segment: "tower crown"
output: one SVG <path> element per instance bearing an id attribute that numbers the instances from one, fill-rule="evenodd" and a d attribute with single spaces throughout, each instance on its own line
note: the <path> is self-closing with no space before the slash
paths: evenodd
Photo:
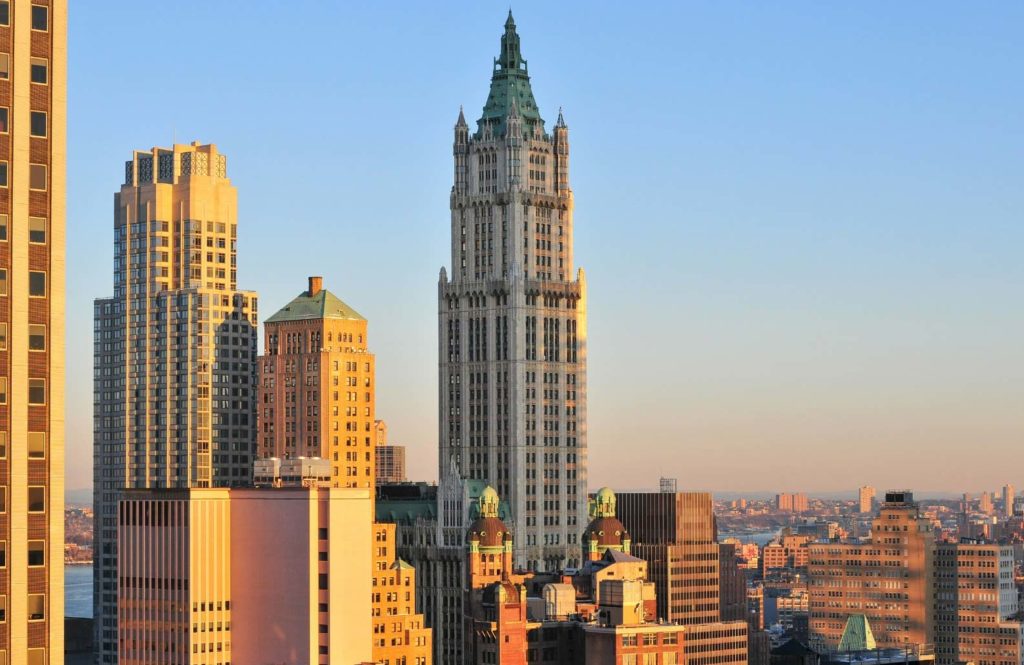
<path id="1" fill-rule="evenodd" d="M 490 91 L 481 116 L 477 122 L 478 128 L 476 137 L 481 138 L 485 126 L 490 126 L 495 136 L 503 136 L 506 129 L 506 121 L 510 112 L 515 112 L 531 132 L 537 126 L 543 133 L 543 122 L 530 85 L 527 62 L 521 55 L 520 40 L 511 11 L 505 24 L 505 31 L 501 38 L 501 48 L 499 57 L 494 60 Z"/>

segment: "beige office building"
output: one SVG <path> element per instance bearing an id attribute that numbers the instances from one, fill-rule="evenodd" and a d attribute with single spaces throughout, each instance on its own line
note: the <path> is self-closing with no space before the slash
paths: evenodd
<path id="1" fill-rule="evenodd" d="M 937 665 L 951 665 L 970 662 L 988 665 L 1020 665 L 1022 656 L 1022 623 L 1009 617 L 1018 616 L 1018 597 L 1014 579 L 1014 565 L 1013 546 L 974 541 L 937 544 L 933 571 L 935 592 L 935 652 Z"/>
<path id="2" fill-rule="evenodd" d="M 870 543 L 813 543 L 809 544 L 810 646 L 817 650 L 834 650 L 838 648 L 848 619 L 854 615 L 865 615 L 879 648 L 912 647 L 933 644 L 933 600 L 932 573 L 934 546 L 934 534 L 931 522 L 922 516 L 910 491 L 889 491 L 878 515 L 873 521 Z"/>
<path id="3" fill-rule="evenodd" d="M 314 488 L 256 488 L 128 491 L 119 506 L 118 525 L 119 662 L 125 665 L 223 665 L 242 662 L 251 665 L 296 665 L 371 662 L 371 651 L 371 564 L 372 530 L 368 489 Z"/>
<path id="4" fill-rule="evenodd" d="M 874 501 L 876 494 L 875 488 L 871 486 L 862 486 L 859 489 L 858 503 L 859 501 L 859 512 L 862 514 L 870 514 L 874 508 Z"/>
<path id="5" fill-rule="evenodd" d="M 175 488 L 239 486 L 250 483 L 255 439 L 255 379 L 257 303 L 256 293 L 237 290 L 237 192 L 227 175 L 227 159 L 215 146 L 195 143 L 135 152 L 125 165 L 124 183 L 114 197 L 114 296 L 94 302 L 94 505 L 95 512 L 94 607 L 99 664 L 116 662 L 117 611 L 116 560 L 117 500 L 125 488 Z"/>
<path id="6" fill-rule="evenodd" d="M 64 468 L 65 226 L 67 7 L 63 0 L 0 2 L 0 614 L 0 663 L 37 665 L 63 662 L 64 608 L 63 570 Z"/>

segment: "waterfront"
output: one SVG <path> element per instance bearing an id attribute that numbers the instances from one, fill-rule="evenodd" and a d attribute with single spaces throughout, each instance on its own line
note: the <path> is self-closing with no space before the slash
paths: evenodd
<path id="1" fill-rule="evenodd" d="M 93 569 L 91 565 L 65 565 L 65 616 L 92 618 L 92 597 L 93 593 L 92 582 Z"/>

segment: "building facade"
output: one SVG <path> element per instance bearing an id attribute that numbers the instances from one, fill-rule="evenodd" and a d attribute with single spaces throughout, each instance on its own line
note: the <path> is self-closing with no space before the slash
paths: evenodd
<path id="1" fill-rule="evenodd" d="M 442 484 L 463 478 L 491 482 L 511 505 L 516 564 L 533 570 L 556 569 L 565 564 L 579 564 L 579 535 L 587 517 L 586 348 L 586 288 L 583 270 L 576 271 L 573 262 L 573 197 L 569 182 L 569 132 L 561 114 L 549 134 L 537 107 L 515 25 L 510 12 L 493 69 L 490 92 L 475 130 L 471 130 L 461 112 L 454 130 L 454 182 L 451 194 L 451 273 L 442 267 L 439 282 L 439 474 Z"/>
<path id="2" fill-rule="evenodd" d="M 397 446 L 389 443 L 387 435 L 387 426 L 384 420 L 376 420 L 374 426 L 374 448 L 376 455 L 376 485 L 395 484 L 407 482 L 405 456 L 405 446 Z"/>
<path id="3" fill-rule="evenodd" d="M 33 3 L 27 0 L 0 3 L 0 500 L 4 506 L 0 516 L 0 601 L 5 621 L 0 624 L 0 662 L 39 664 L 62 661 L 64 641 L 64 544 L 65 236 L 67 52 L 67 4 L 62 0 Z"/>
<path id="4" fill-rule="evenodd" d="M 250 483 L 256 431 L 255 388 L 257 301 L 255 293 L 237 290 L 237 193 L 227 176 L 226 157 L 213 145 L 190 144 L 135 152 L 125 166 L 125 182 L 114 198 L 114 296 L 94 302 L 94 507 L 95 511 L 94 610 L 99 663 L 114 663 L 117 657 L 117 501 L 125 488 L 174 488 L 239 486 Z"/>
<path id="5" fill-rule="evenodd" d="M 876 494 L 875 488 L 871 486 L 863 486 L 859 488 L 858 496 L 859 510 L 860 514 L 869 514 L 873 512 L 874 508 L 874 502 Z"/>
<path id="6" fill-rule="evenodd" d="M 331 461 L 333 486 L 372 489 L 375 484 L 375 357 L 368 349 L 367 320 L 332 293 L 324 289 L 321 276 L 309 277 L 307 289 L 264 322 L 264 352 L 258 362 L 258 389 L 259 453 L 261 458 L 319 457 Z"/>
<path id="7" fill-rule="evenodd" d="M 810 604 L 809 634 L 812 648 L 820 652 L 838 649 L 848 620 L 853 616 L 863 616 L 869 625 L 879 648 L 931 647 L 934 643 L 933 561 L 935 541 L 932 523 L 922 516 L 910 491 L 889 491 L 873 523 L 870 542 L 815 542 L 810 544 L 808 569 Z"/>
<path id="8" fill-rule="evenodd" d="M 658 599 L 657 616 L 671 622 L 687 625 L 717 622 L 721 616 L 719 566 L 720 548 L 717 542 L 712 496 L 707 492 L 675 492 L 617 493 L 617 511 L 632 539 L 632 553 L 648 562 L 650 579 L 654 583 Z"/>
<path id="9" fill-rule="evenodd" d="M 1013 546 L 980 541 L 961 540 L 957 543 L 937 544 L 933 570 L 935 591 L 935 657 L 939 665 L 971 662 L 988 665 L 1020 665 L 1022 657 L 1022 626 L 1019 611 L 1017 590 L 1014 581 L 1014 561 Z"/>
<path id="10" fill-rule="evenodd" d="M 118 524 L 119 552 L 119 662 L 125 665 L 160 663 L 180 665 L 212 665 L 242 663 L 257 665 L 352 663 L 371 662 L 371 578 L 365 573 L 371 566 L 371 503 L 367 489 L 309 488 L 154 490 L 127 491 L 119 505 Z"/>

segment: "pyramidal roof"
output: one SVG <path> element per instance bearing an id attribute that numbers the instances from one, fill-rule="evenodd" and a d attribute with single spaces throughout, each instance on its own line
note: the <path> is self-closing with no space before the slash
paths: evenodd
<path id="1" fill-rule="evenodd" d="M 264 323 L 273 323 L 287 321 L 322 319 L 335 319 L 366 320 L 363 316 L 332 293 L 324 289 L 320 290 L 311 296 L 309 291 L 304 291 L 284 307 L 267 319 Z"/>
<path id="2" fill-rule="evenodd" d="M 877 647 L 876 641 L 867 618 L 864 614 L 854 614 L 849 616 L 839 646 L 839 652 L 875 650 Z"/>
<path id="3" fill-rule="evenodd" d="M 501 39 L 501 51 L 499 57 L 494 60 L 490 91 L 478 123 L 477 138 L 482 134 L 484 126 L 490 125 L 497 136 L 503 136 L 506 130 L 506 121 L 510 115 L 517 115 L 529 129 L 538 125 L 543 132 L 543 122 L 531 88 L 526 60 L 522 56 L 520 48 L 520 39 L 510 10 L 505 26 L 505 32 Z"/>

